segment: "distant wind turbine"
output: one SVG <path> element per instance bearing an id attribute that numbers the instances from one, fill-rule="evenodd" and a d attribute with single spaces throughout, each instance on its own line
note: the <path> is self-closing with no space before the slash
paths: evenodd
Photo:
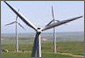
<path id="1" fill-rule="evenodd" d="M 16 42 L 16 52 L 18 52 L 18 47 L 19 49 L 18 44 L 18 33 L 17 26 L 18 28 L 17 24 L 24 29 L 26 29 L 17 21 L 18 17 L 17 15 L 16 17 L 16 21 L 10 23 L 5 25 L 6 26 L 16 23 L 15 24 L 16 29 L 15 27 L 16 36 L 15 34 L 16 38 L 15 36 Z M 18 11 L 19 11 L 19 10 L 18 9 Z"/>
<path id="2" fill-rule="evenodd" d="M 53 51 L 56 55 L 56 30 L 54 26 L 53 31 Z M 52 20 L 45 26 L 48 26 L 53 23 L 60 22 L 59 20 L 55 20 L 53 8 L 53 6 L 51 7 L 52 15 Z"/>
<path id="3" fill-rule="evenodd" d="M 7 4 L 5 5 L 9 5 L 8 6 L 18 17 L 19 15 L 19 19 L 20 17 L 22 21 L 30 27 L 36 31 L 36 35 L 34 41 L 32 52 L 32 53 L 31 57 L 35 57 L 35 53 L 37 52 L 37 57 L 41 57 L 41 35 L 40 37 L 41 32 L 46 30 L 51 29 L 55 27 L 57 27 L 64 24 L 72 21 L 78 19 L 82 17 L 82 16 L 77 17 L 66 20 L 64 20 L 60 22 L 51 24 L 43 28 L 38 28 L 34 25 L 25 17 L 19 12 L 5 1 L 3 1 Z"/>

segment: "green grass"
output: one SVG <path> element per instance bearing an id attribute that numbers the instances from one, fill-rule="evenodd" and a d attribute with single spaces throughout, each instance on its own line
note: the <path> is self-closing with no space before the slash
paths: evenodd
<path id="1" fill-rule="evenodd" d="M 31 53 L 1 53 L 1 57 L 30 57 L 31 55 Z M 71 57 L 73 56 L 62 55 L 58 54 L 54 54 L 50 53 L 52 54 L 48 53 L 49 54 L 45 53 L 42 53 L 42 57 Z"/>
<path id="2" fill-rule="evenodd" d="M 1 57 L 30 57 L 30 54 L 28 53 L 1 53 Z"/>
<path id="3" fill-rule="evenodd" d="M 9 43 L 7 44 L 1 44 L 1 57 L 30 57 L 31 56 L 32 48 L 33 44 L 26 44 L 28 43 L 24 44 L 19 44 L 19 51 L 27 51 L 27 53 L 25 52 L 17 53 L 12 51 L 15 51 L 15 44 L 11 44 Z M 57 47 L 57 52 L 60 53 L 70 53 L 76 55 L 80 55 L 84 56 L 84 42 L 82 41 L 78 41 L 80 42 L 58 42 L 56 43 Z M 51 41 L 47 42 L 42 42 L 42 57 L 71 57 L 73 56 L 65 55 L 57 54 L 53 54 L 53 45 Z M 9 53 L 4 52 L 2 51 L 6 49 L 10 50 L 9 51 Z"/>
<path id="4" fill-rule="evenodd" d="M 57 45 L 62 47 L 64 49 L 59 49 L 58 52 L 59 52 L 72 53 L 73 54 L 80 55 L 84 55 L 84 42 L 61 42 L 63 43 L 58 43 Z"/>

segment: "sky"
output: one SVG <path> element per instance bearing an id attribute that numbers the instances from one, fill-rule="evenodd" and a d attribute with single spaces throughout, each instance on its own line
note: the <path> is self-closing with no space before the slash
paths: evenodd
<path id="1" fill-rule="evenodd" d="M 30 21 L 37 27 L 44 28 L 46 24 L 48 24 L 52 19 L 51 5 L 52 7 L 53 5 L 55 19 L 57 20 L 61 20 L 60 21 L 72 18 L 79 16 L 81 16 L 82 14 L 83 18 L 76 20 L 66 24 L 62 25 L 58 27 L 56 27 L 56 32 L 84 32 L 84 2 L 82 1 L 7 1 L 10 5 L 16 8 L 17 10 L 20 9 L 20 12 Z M 7 24 L 16 20 L 16 15 L 2 0 L 1 3 L 1 33 L 15 33 L 15 24 L 7 26 L 4 25 Z M 21 33 L 26 33 L 35 32 L 33 29 L 28 26 L 19 18 L 18 17 L 18 22 L 22 24 L 20 25 L 23 25 L 26 30 L 22 29 L 18 24 L 18 32 Z M 46 31 L 43 32 L 52 32 L 53 30 L 54 29 L 50 29 Z"/>

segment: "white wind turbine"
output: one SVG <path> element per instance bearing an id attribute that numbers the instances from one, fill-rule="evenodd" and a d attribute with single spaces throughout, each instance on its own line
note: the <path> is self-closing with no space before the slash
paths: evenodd
<path id="1" fill-rule="evenodd" d="M 16 29 L 15 27 L 16 36 L 15 34 L 16 46 L 16 51 L 17 53 L 19 48 L 18 45 L 18 32 L 17 28 L 18 28 L 17 24 L 24 29 L 24 27 L 17 21 L 18 17 L 17 15 L 16 17 L 16 21 L 10 23 L 5 25 L 6 26 L 13 24 L 15 24 Z M 19 10 L 18 9 L 18 11 L 19 11 Z"/>
<path id="2" fill-rule="evenodd" d="M 54 26 L 53 31 L 53 51 L 56 55 L 56 28 Z M 55 20 L 53 8 L 53 5 L 51 9 L 52 13 L 52 20 L 45 26 L 48 26 L 53 23 L 60 22 L 59 20 Z"/>
<path id="3" fill-rule="evenodd" d="M 20 17 L 22 21 L 30 27 L 36 31 L 36 34 L 33 46 L 32 53 L 31 57 L 35 57 L 35 53 L 37 52 L 37 57 L 41 57 L 41 37 L 40 36 L 41 32 L 52 28 L 55 27 L 57 27 L 68 22 L 81 18 L 82 16 L 77 17 L 66 20 L 64 20 L 60 22 L 51 24 L 41 29 L 42 28 L 38 28 L 33 25 L 30 21 L 19 12 L 5 1 L 4 1 L 14 13 L 18 16 L 19 16 L 19 19 Z"/>

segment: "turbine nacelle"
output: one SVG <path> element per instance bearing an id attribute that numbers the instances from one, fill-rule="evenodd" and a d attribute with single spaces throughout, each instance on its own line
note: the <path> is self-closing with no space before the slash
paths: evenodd
<path id="1" fill-rule="evenodd" d="M 42 32 L 42 29 L 41 28 L 37 28 L 37 32 L 40 33 Z"/>

